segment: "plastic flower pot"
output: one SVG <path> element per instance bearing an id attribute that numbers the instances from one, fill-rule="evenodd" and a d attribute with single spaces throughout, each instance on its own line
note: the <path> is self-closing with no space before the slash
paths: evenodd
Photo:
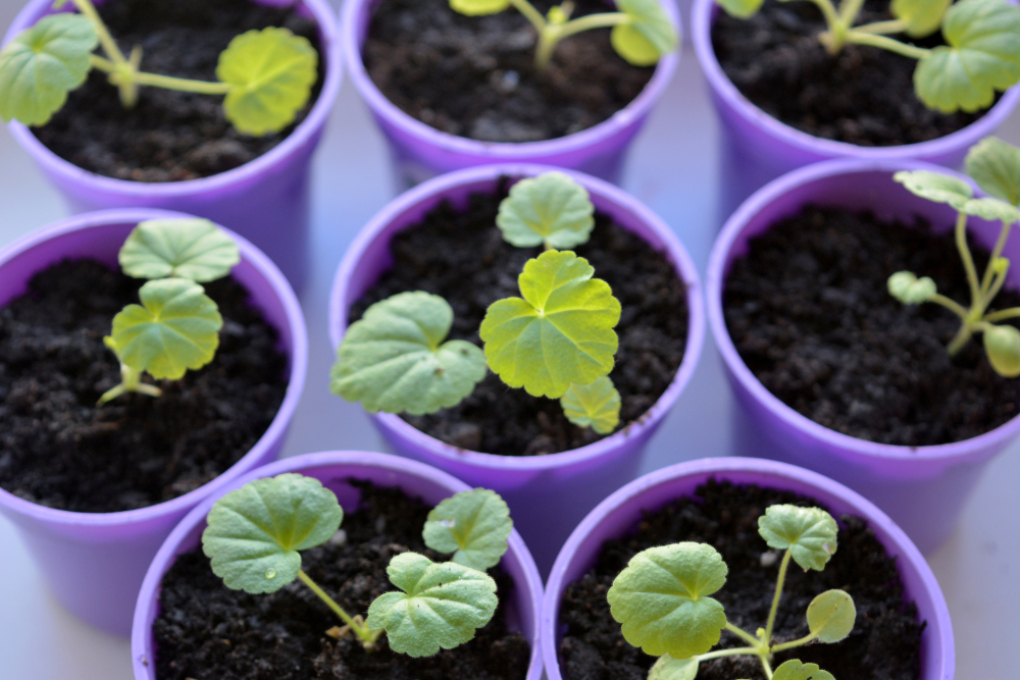
<path id="1" fill-rule="evenodd" d="M 341 64 L 335 15 L 326 0 L 297 0 L 298 11 L 313 18 L 319 26 L 320 57 L 325 73 L 319 97 L 307 116 L 281 143 L 263 155 L 237 168 L 208 177 L 178 182 L 145 183 L 112 178 L 85 170 L 59 157 L 42 144 L 27 127 L 14 120 L 8 126 L 13 136 L 38 164 L 44 174 L 60 193 L 72 214 L 103 209 L 134 207 L 149 207 L 185 212 L 210 219 L 239 233 L 272 258 L 295 288 L 301 290 L 306 278 L 309 253 L 310 187 L 309 182 L 310 162 L 338 93 L 341 81 Z M 4 38 L 4 44 L 53 10 L 53 0 L 31 0 L 18 15 Z M 252 0 L 257 3 L 276 6 L 294 4 L 284 0 Z M 111 85 L 110 97 L 118 96 Z"/>
<path id="2" fill-rule="evenodd" d="M 588 129 L 558 139 L 521 143 L 503 143 L 480 141 L 442 132 L 412 117 L 387 99 L 370 78 L 362 61 L 361 50 L 367 36 L 372 13 L 381 0 L 346 0 L 342 13 L 342 22 L 344 58 L 350 78 L 368 106 L 387 140 L 398 185 L 409 187 L 441 174 L 473 166 L 498 163 L 535 163 L 552 165 L 584 172 L 618 184 L 630 142 L 640 130 L 652 108 L 668 86 L 680 57 L 678 50 L 661 57 L 653 76 L 639 96 L 607 120 Z M 662 7 L 681 36 L 682 22 L 673 0 L 660 0 Z"/>
<path id="3" fill-rule="evenodd" d="M 244 238 L 231 234 L 238 244 L 242 259 L 230 275 L 250 291 L 252 302 L 279 332 L 281 346 L 289 358 L 289 383 L 285 397 L 269 428 L 245 456 L 214 480 L 178 498 L 142 509 L 109 513 L 84 513 L 58 510 L 31 503 L 0 489 L 0 511 L 17 527 L 29 551 L 57 600 L 76 616 L 93 625 L 119 635 L 129 635 L 134 602 L 148 566 L 163 540 L 184 515 L 202 500 L 242 474 L 277 458 L 303 387 L 307 366 L 307 336 L 303 316 L 293 291 L 274 264 Z M 0 307 L 25 292 L 28 280 L 39 270 L 67 258 L 90 257 L 117 267 L 117 253 L 132 228 L 141 220 L 188 216 L 177 213 L 147 209 L 105 211 L 68 218 L 32 233 L 0 251 Z"/>
<path id="4" fill-rule="evenodd" d="M 750 484 L 802 494 L 814 498 L 834 515 L 851 514 L 864 518 L 889 555 L 896 558 L 906 598 L 916 602 L 919 620 L 927 622 L 921 641 L 921 680 L 953 680 L 955 664 L 954 636 L 947 606 L 937 581 L 918 549 L 894 522 L 870 502 L 851 490 L 818 474 L 791 465 L 750 458 L 714 458 L 678 464 L 648 474 L 622 488 L 599 504 L 572 533 L 556 560 L 548 581 L 542 612 L 541 645 L 548 680 L 562 680 L 557 650 L 562 632 L 558 624 L 560 602 L 567 586 L 582 576 L 595 564 L 604 541 L 624 535 L 641 520 L 644 512 L 654 511 L 683 496 L 692 494 L 699 485 L 712 478 L 737 484 Z M 857 626 L 868 624 L 859 618 Z"/>
<path id="5" fill-rule="evenodd" d="M 567 173 L 587 189 L 597 210 L 611 215 L 617 224 L 641 237 L 669 257 L 687 288 L 689 327 L 684 358 L 669 388 L 641 419 L 609 437 L 575 450 L 540 456 L 503 456 L 464 450 L 448 444 L 419 431 L 394 414 L 372 414 L 373 421 L 392 450 L 404 456 L 436 466 L 474 486 L 483 486 L 497 491 L 509 503 L 516 525 L 527 542 L 543 574 L 547 573 L 560 546 L 577 522 L 607 494 L 635 476 L 646 444 L 689 381 L 700 355 L 705 326 L 698 273 L 680 242 L 664 222 L 634 198 L 607 183 L 579 173 Z M 348 326 L 348 308 L 376 283 L 382 273 L 393 264 L 388 244 L 395 234 L 421 221 L 424 215 L 445 199 L 464 207 L 471 192 L 494 192 L 501 177 L 533 177 L 551 168 L 531 165 L 496 165 L 463 170 L 430 181 L 402 195 L 377 214 L 352 243 L 338 269 L 333 286 L 330 303 L 330 331 L 334 349 L 338 347 Z"/>
<path id="6" fill-rule="evenodd" d="M 777 220 L 796 213 L 807 204 L 842 207 L 857 211 L 870 210 L 881 219 L 904 218 L 920 215 L 931 221 L 934 230 L 945 232 L 955 224 L 956 214 L 948 205 L 938 204 L 917 197 L 891 179 L 896 170 L 923 169 L 947 172 L 944 168 L 911 161 L 871 161 L 847 159 L 818 164 L 793 172 L 767 185 L 745 202 L 724 227 L 710 257 L 707 278 L 708 319 L 739 407 L 740 431 L 737 438 L 737 453 L 772 458 L 820 472 L 854 489 L 883 509 L 912 539 L 923 552 L 931 551 L 949 536 L 985 465 L 1020 433 L 1020 418 L 1016 417 L 986 434 L 955 443 L 917 447 L 880 444 L 848 436 L 824 427 L 793 410 L 766 389 L 741 359 L 728 333 L 722 305 L 727 274 L 734 260 L 747 253 L 749 239 L 768 230 Z M 968 226 L 979 243 L 990 250 L 1002 226 L 971 217 Z M 1003 254 L 1008 258 L 1020 258 L 1020 240 L 1011 238 Z M 1014 271 L 1006 285 L 1014 289 L 1019 283 Z"/>
<path id="7" fill-rule="evenodd" d="M 279 461 L 251 472 L 223 486 L 187 515 L 168 537 L 152 561 L 137 599 L 132 632 L 132 654 L 135 680 L 155 680 L 155 660 L 157 652 L 151 628 L 159 613 L 160 582 L 178 556 L 199 547 L 207 514 L 219 497 L 253 480 L 292 472 L 316 478 L 335 493 L 345 512 L 353 512 L 360 496 L 358 490 L 345 482 L 349 479 L 366 480 L 380 486 L 398 487 L 409 495 L 422 498 L 426 503 L 435 504 L 446 498 L 469 488 L 466 484 L 435 468 L 386 454 L 345 451 L 335 451 L 302 455 Z M 542 584 L 533 559 L 520 535 L 514 530 L 509 540 L 509 548 L 499 564 L 515 583 L 508 612 L 510 628 L 520 631 L 531 645 L 531 655 L 526 680 L 541 680 L 542 664 L 538 635 L 543 591 Z"/>

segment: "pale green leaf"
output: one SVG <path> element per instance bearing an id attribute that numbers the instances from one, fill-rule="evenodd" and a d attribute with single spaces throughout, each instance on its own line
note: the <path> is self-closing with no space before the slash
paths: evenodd
<path id="1" fill-rule="evenodd" d="M 494 14 L 505 10 L 510 7 L 510 0 L 450 0 L 450 7 L 459 13 L 470 16 L 476 16 Z"/>
<path id="2" fill-rule="evenodd" d="M 983 339 L 987 357 L 993 368 L 999 375 L 1009 378 L 1014 378 L 1020 376 L 1020 332 L 1016 327 L 1009 325 L 994 325 L 985 330 Z"/>
<path id="3" fill-rule="evenodd" d="M 730 15 L 741 19 L 745 19 L 749 18 L 758 12 L 763 4 L 764 0 L 716 0 L 719 5 Z"/>
<path id="4" fill-rule="evenodd" d="M 139 223 L 126 240 L 119 253 L 119 262 L 125 274 L 136 278 L 155 279 L 166 277 L 179 277 L 198 282 L 213 281 L 227 275 L 232 267 L 239 263 L 240 257 L 238 248 L 234 241 L 208 219 L 164 219 L 150 220 Z"/>
<path id="5" fill-rule="evenodd" d="M 1010 224 L 1020 221 L 1020 210 L 1011 204 L 997 198 L 984 198 L 972 199 L 966 202 L 959 210 L 969 215 L 976 216 L 989 221 L 1000 221 L 1006 224 Z"/>
<path id="6" fill-rule="evenodd" d="M 610 377 L 602 376 L 589 385 L 572 385 L 560 400 L 565 415 L 570 422 L 579 427 L 590 427 L 596 432 L 603 435 L 611 433 L 618 425 L 620 420 L 621 398 Z"/>
<path id="7" fill-rule="evenodd" d="M 820 669 L 818 665 L 812 663 L 804 664 L 795 659 L 787 661 L 775 669 L 772 680 L 835 680 L 834 676 L 826 671 Z"/>
<path id="8" fill-rule="evenodd" d="M 678 660 L 667 654 L 659 658 L 649 671 L 647 680 L 695 680 L 698 672 L 699 662 L 696 658 L 691 658 Z"/>
<path id="9" fill-rule="evenodd" d="M 480 488 L 459 493 L 444 500 L 430 511 L 422 533 L 427 547 L 441 553 L 453 553 L 452 561 L 482 571 L 495 566 L 508 549 L 507 541 L 513 529 L 513 523 L 509 516 L 509 507 L 495 491 Z"/>
<path id="10" fill-rule="evenodd" d="M 966 159 L 967 174 L 988 194 L 1004 200 L 1015 206 L 1020 205 L 1020 149 L 994 137 L 988 137 L 970 149 Z"/>
<path id="11" fill-rule="evenodd" d="M 836 643 L 847 637 L 853 628 L 856 616 L 856 610 L 852 597 L 843 590 L 833 589 L 822 593 L 814 598 L 807 610 L 806 615 L 811 633 L 817 634 L 819 640 L 825 643 Z"/>
<path id="12" fill-rule="evenodd" d="M 892 0 L 890 8 L 893 16 L 906 22 L 907 26 L 906 33 L 910 36 L 916 38 L 928 36 L 935 32 L 941 24 L 944 15 L 952 0 Z"/>
<path id="13" fill-rule="evenodd" d="M 890 276 L 887 283 L 889 293 L 903 304 L 910 305 L 920 304 L 929 300 L 938 292 L 935 282 L 929 277 L 918 278 L 912 272 L 902 271 Z"/>
<path id="14" fill-rule="evenodd" d="M 658 0 L 617 0 L 616 4 L 619 11 L 626 13 L 630 21 L 613 27 L 610 37 L 612 46 L 620 56 L 630 63 L 637 66 L 651 66 L 658 62 L 659 58 L 675 49 L 678 42 L 676 31 L 662 8 Z"/>
<path id="15" fill-rule="evenodd" d="M 508 197 L 501 202 L 496 222 L 506 241 L 517 247 L 532 247 L 542 245 L 555 249 L 571 248 L 587 241 L 594 226 L 594 209 L 586 189 L 561 172 L 548 172 L 534 178 L 523 179 L 512 187 Z"/>
<path id="16" fill-rule="evenodd" d="M 970 185 L 956 177 L 936 172 L 919 170 L 917 171 L 901 171 L 894 174 L 894 181 L 902 184 L 910 191 L 916 195 L 934 202 L 945 203 L 959 210 L 973 197 L 973 191 Z"/>
<path id="17" fill-rule="evenodd" d="M 794 560 L 804 569 L 823 570 L 830 557 L 836 552 L 838 527 L 834 519 L 825 511 L 818 508 L 803 508 L 790 505 L 773 505 L 766 510 L 766 514 L 758 519 L 760 534 L 770 547 L 780 550 L 790 549 Z"/>

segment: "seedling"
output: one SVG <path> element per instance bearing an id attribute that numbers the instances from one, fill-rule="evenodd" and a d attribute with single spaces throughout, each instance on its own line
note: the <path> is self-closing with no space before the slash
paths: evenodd
<path id="1" fill-rule="evenodd" d="M 996 325 L 1002 321 L 1020 317 L 1020 307 L 989 312 L 989 307 L 1005 283 L 1011 262 L 1002 255 L 1012 225 L 1020 220 L 1020 150 L 994 138 L 987 138 L 970 150 L 966 159 L 967 173 L 991 198 L 974 198 L 970 184 L 951 176 L 928 171 L 907 171 L 895 173 L 894 179 L 916 195 L 932 201 L 951 205 L 958 213 L 955 230 L 955 241 L 964 266 L 971 294 L 970 308 L 938 293 L 936 283 L 929 277 L 918 278 L 913 272 L 905 271 L 896 272 L 888 280 L 888 292 L 904 304 L 911 305 L 931 302 L 941 305 L 960 317 L 962 326 L 947 348 L 951 357 L 958 354 L 977 331 L 982 333 L 987 357 L 994 370 L 1004 377 L 1020 377 L 1020 330 L 1011 325 Z M 967 218 L 971 215 L 1003 224 L 984 274 L 980 280 L 966 238 Z"/>
<path id="2" fill-rule="evenodd" d="M 463 492 L 443 501 L 430 512 L 422 535 L 428 547 L 442 554 L 453 554 L 452 561 L 436 563 L 420 553 L 406 552 L 394 556 L 386 569 L 390 582 L 401 590 L 385 593 L 371 603 L 366 617 L 350 615 L 301 569 L 301 552 L 324 543 L 336 534 L 344 514 L 334 494 L 315 479 L 290 472 L 273 478 L 255 480 L 219 499 L 210 511 L 202 538 L 204 553 L 210 558 L 212 570 L 229 588 L 254 594 L 275 592 L 299 578 L 346 624 L 339 634 L 354 634 L 366 651 L 372 651 L 385 631 L 391 650 L 414 657 L 432 656 L 442 649 L 451 649 L 472 639 L 476 630 L 489 622 L 497 609 L 496 582 L 483 571 L 497 564 L 506 550 L 512 524 L 506 504 L 495 492 L 484 489 Z"/>
<path id="3" fill-rule="evenodd" d="M 224 96 L 224 114 L 237 130 L 248 135 L 259 136 L 278 131 L 289 125 L 308 99 L 317 77 L 317 53 L 308 41 L 284 28 L 269 27 L 260 31 L 252 30 L 234 38 L 220 56 L 216 70 L 217 82 L 200 81 L 144 72 L 140 68 L 143 56 L 141 47 L 136 45 L 126 58 L 89 0 L 70 0 L 80 13 L 60 13 L 44 17 L 32 27 L 18 34 L 0 53 L 0 116 L 6 121 L 16 119 L 26 125 L 43 125 L 65 104 L 68 92 L 82 86 L 91 68 L 107 73 L 109 82 L 118 88 L 122 104 L 129 109 L 136 105 L 140 85 L 194 93 Z M 101 45 L 105 58 L 92 52 Z M 59 8 L 68 0 L 56 0 L 54 7 Z"/>
<path id="4" fill-rule="evenodd" d="M 678 42 L 676 32 L 657 0 L 617 0 L 617 12 L 598 13 L 571 19 L 575 4 L 569 0 L 550 9 L 545 17 L 527 0 L 450 0 L 450 6 L 459 13 L 471 16 L 489 15 L 501 12 L 512 6 L 522 13 L 539 33 L 535 62 L 539 70 L 546 68 L 558 43 L 566 37 L 597 28 L 613 28 L 610 37 L 615 51 L 625 60 L 636 66 L 650 66 L 656 64 L 660 57 L 674 50 Z"/>
<path id="5" fill-rule="evenodd" d="M 773 671 L 771 664 L 774 654 L 813 642 L 836 643 L 850 635 L 857 614 L 851 596 L 843 590 L 829 590 L 815 597 L 806 612 L 810 634 L 790 642 L 773 643 L 772 634 L 790 559 L 806 570 L 822 571 L 837 548 L 837 524 L 823 509 L 774 504 L 758 519 L 759 533 L 771 549 L 784 550 L 771 607 L 765 626 L 752 635 L 728 621 L 722 604 L 710 596 L 722 588 L 729 570 L 718 551 L 705 543 L 684 542 L 647 549 L 635 555 L 614 582 L 607 595 L 613 617 L 622 625 L 623 636 L 629 643 L 658 658 L 649 673 L 649 680 L 695 680 L 701 661 L 728 656 L 757 656 L 769 680 L 834 680 L 832 675 L 812 664 L 804 664 L 797 660 L 788 660 Z M 719 640 L 724 629 L 745 641 L 748 646 L 709 651 Z"/>
<path id="6" fill-rule="evenodd" d="M 858 26 L 854 26 L 865 0 L 841 0 L 838 11 L 830 0 L 811 0 L 821 11 L 829 29 L 819 35 L 820 44 L 832 55 L 838 54 L 847 43 L 882 48 L 919 62 L 913 76 L 916 94 L 927 107 L 947 114 L 959 111 L 974 112 L 992 105 L 996 89 L 1003 91 L 1020 81 L 1020 8 L 1004 0 L 962 0 L 951 5 L 951 0 L 892 0 L 890 10 L 895 19 Z M 730 15 L 745 19 L 755 14 L 763 4 L 763 0 L 716 0 Z M 910 39 L 925 38 L 940 29 L 947 45 L 928 49 L 889 36 L 904 33 Z"/>

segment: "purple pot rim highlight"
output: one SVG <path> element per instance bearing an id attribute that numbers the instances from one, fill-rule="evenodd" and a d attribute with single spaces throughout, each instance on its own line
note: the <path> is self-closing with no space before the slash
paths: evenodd
<path id="1" fill-rule="evenodd" d="M 779 421 L 830 447 L 839 449 L 842 455 L 865 461 L 887 460 L 924 462 L 937 460 L 952 463 L 988 458 L 996 454 L 981 451 L 998 451 L 1020 433 L 1020 416 L 1016 416 L 998 427 L 981 435 L 953 443 L 924 446 L 881 444 L 843 434 L 819 424 L 794 410 L 769 391 L 749 369 L 737 351 L 728 332 L 722 307 L 727 265 L 733 245 L 750 220 L 773 201 L 799 187 L 830 177 L 850 174 L 918 169 L 953 175 L 973 185 L 970 179 L 943 167 L 919 161 L 886 159 L 872 160 L 848 158 L 831 160 L 810 165 L 782 176 L 763 187 L 745 201 L 723 227 L 710 255 L 706 278 L 707 316 L 712 333 L 729 374 Z"/>
<path id="2" fill-rule="evenodd" d="M 288 383 L 285 395 L 269 427 L 245 455 L 214 479 L 179 497 L 140 509 L 102 513 L 86 513 L 51 508 L 27 501 L 0 488 L 0 504 L 32 519 L 67 527 L 111 527 L 143 522 L 185 510 L 248 470 L 243 464 L 246 460 L 257 460 L 271 444 L 281 441 L 301 396 L 307 371 L 308 355 L 307 330 L 298 300 L 283 275 L 270 259 L 244 238 L 224 227 L 220 227 L 237 243 L 243 261 L 251 264 L 270 285 L 285 310 L 293 341 L 289 358 Z M 131 208 L 99 211 L 77 215 L 57 222 L 29 234 L 0 250 L 0 268 L 16 255 L 67 234 L 109 225 L 140 222 L 148 219 L 189 218 L 194 216 L 172 211 L 143 208 Z"/>
<path id="3" fill-rule="evenodd" d="M 795 148 L 825 157 L 842 157 L 851 156 L 877 160 L 881 159 L 930 158 L 951 154 L 956 150 L 969 148 L 993 132 L 1009 117 L 1020 101 L 1020 84 L 1010 87 L 1002 96 L 980 119 L 950 134 L 924 142 L 887 147 L 869 147 L 817 137 L 797 129 L 778 120 L 749 101 L 729 79 L 716 58 L 711 39 L 711 28 L 719 8 L 715 0 L 693 0 L 691 39 L 706 79 L 712 91 L 747 123 L 754 126 L 765 135 Z"/>
<path id="4" fill-rule="evenodd" d="M 342 66 L 338 32 L 334 14 L 325 0 L 295 0 L 305 5 L 312 14 L 321 34 L 320 62 L 325 68 L 325 77 L 318 98 L 306 117 L 284 140 L 267 152 L 240 166 L 211 176 L 188 180 L 168 182 L 143 182 L 120 179 L 98 174 L 80 167 L 58 156 L 39 141 L 27 126 L 15 120 L 8 122 L 8 128 L 15 139 L 42 167 L 45 171 L 93 191 L 118 194 L 129 197 L 166 198 L 196 195 L 242 183 L 273 169 L 320 132 L 325 126 L 338 94 L 342 78 Z M 36 23 L 52 6 L 53 0 L 32 0 L 19 13 L 5 35 L 2 45 L 6 45 L 16 34 Z"/>
<path id="5" fill-rule="evenodd" d="M 471 451 L 458 448 L 427 435 L 394 414 L 380 412 L 371 416 L 412 444 L 448 460 L 493 470 L 548 470 L 596 459 L 621 445 L 636 428 L 654 427 L 665 417 L 692 377 L 702 350 L 706 323 L 700 283 L 696 267 L 675 233 L 654 213 L 635 198 L 609 183 L 579 172 L 541 165 L 516 163 L 471 167 L 434 178 L 401 195 L 373 217 L 349 246 L 337 270 L 330 295 L 329 326 L 334 356 L 347 326 L 347 310 L 343 302 L 347 295 L 348 282 L 356 275 L 364 253 L 390 223 L 412 207 L 456 187 L 496 180 L 502 176 L 527 177 L 551 171 L 566 173 L 590 192 L 637 215 L 663 242 L 665 255 L 671 260 L 678 277 L 685 283 L 688 312 L 688 329 L 684 357 L 668 388 L 639 420 L 606 438 L 576 449 L 540 456 L 511 456 Z"/>
<path id="6" fill-rule="evenodd" d="M 148 612 L 157 601 L 155 595 L 165 572 L 164 565 L 176 557 L 175 549 L 199 522 L 203 522 L 212 506 L 219 497 L 253 480 L 311 468 L 346 465 L 381 468 L 405 476 L 414 476 L 447 488 L 454 493 L 469 490 L 470 486 L 448 473 L 428 465 L 390 454 L 353 451 L 331 451 L 305 454 L 281 460 L 251 471 L 229 483 L 201 502 L 186 515 L 165 540 L 150 565 L 139 593 L 132 624 L 131 644 L 132 662 L 136 680 L 146 680 L 149 676 L 143 670 L 153 662 L 148 659 L 150 635 Z M 519 533 L 514 528 L 509 539 L 508 555 L 512 554 L 521 564 L 525 577 L 525 584 L 514 583 L 519 588 L 525 588 L 534 608 L 533 633 L 529 642 L 531 650 L 527 680 L 539 680 L 542 676 L 542 657 L 540 640 L 542 604 L 544 592 L 543 585 L 533 558 Z"/>
<path id="7" fill-rule="evenodd" d="M 811 486 L 846 503 L 871 524 L 876 523 L 881 526 L 902 557 L 915 566 L 926 591 L 931 595 L 936 621 L 929 621 L 928 630 L 935 623 L 943 652 L 941 669 L 929 670 L 921 675 L 923 680 L 945 680 L 952 677 L 955 664 L 954 634 L 947 604 L 938 582 L 926 560 L 904 531 L 880 509 L 861 495 L 837 482 L 817 473 L 789 464 L 757 458 L 729 457 L 701 459 L 677 464 L 651 472 L 619 489 L 594 508 L 574 530 L 561 549 L 548 578 L 541 617 L 541 645 L 547 676 L 551 680 L 561 680 L 557 647 L 558 618 L 561 593 L 568 584 L 564 582 L 565 572 L 578 549 L 588 536 L 603 520 L 633 499 L 654 488 L 683 477 L 707 475 L 725 479 L 728 472 L 760 474 L 763 478 L 761 486 L 768 486 L 768 478 L 785 478 Z"/>
<path id="8" fill-rule="evenodd" d="M 357 36 L 358 19 L 364 7 L 374 0 L 345 0 L 341 13 L 341 28 L 343 40 L 343 57 L 350 79 L 372 112 L 394 127 L 449 152 L 490 157 L 492 162 L 524 161 L 568 153 L 597 145 L 634 121 L 646 116 L 668 87 L 678 64 L 682 47 L 682 18 L 673 0 L 659 0 L 660 4 L 675 27 L 680 41 L 676 49 L 660 58 L 652 77 L 636 98 L 609 118 L 585 130 L 554 139 L 518 143 L 481 141 L 444 132 L 430 126 L 407 114 L 394 104 L 381 92 L 368 75 L 361 58 L 361 42 Z"/>

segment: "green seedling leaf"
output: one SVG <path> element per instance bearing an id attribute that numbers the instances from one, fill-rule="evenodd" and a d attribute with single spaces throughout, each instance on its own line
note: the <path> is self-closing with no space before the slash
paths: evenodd
<path id="1" fill-rule="evenodd" d="M 318 55 L 308 40 L 284 28 L 268 27 L 260 31 L 252 30 L 235 37 L 220 55 L 216 71 L 219 80 L 232 86 L 224 101 L 224 109 L 227 119 L 242 133 L 257 136 L 280 130 L 292 122 L 297 112 L 305 106 L 317 77 Z"/>
<path id="2" fill-rule="evenodd" d="M 523 179 L 513 186 L 508 197 L 501 202 L 496 222 L 506 241 L 517 247 L 532 247 L 544 244 L 547 248 L 563 249 L 575 247 L 587 241 L 594 226 L 594 209 L 586 189 L 561 172 L 548 172 L 533 178 Z"/>
<path id="3" fill-rule="evenodd" d="M 1020 205 L 1020 149 L 993 137 L 988 137 L 970 149 L 966 159 L 967 174 L 976 181 L 982 190 L 1015 206 Z"/>
<path id="4" fill-rule="evenodd" d="M 65 104 L 68 92 L 77 88 L 84 82 L 91 67 L 90 56 L 99 41 L 96 29 L 89 19 L 79 14 L 62 13 L 44 17 L 32 27 L 18 34 L 0 52 L 0 115 L 6 123 L 15 118 L 25 125 L 43 125 Z"/>
<path id="5" fill-rule="evenodd" d="M 1014 378 L 1020 376 L 1020 332 L 1012 325 L 995 325 L 985 330 L 983 339 L 987 357 L 993 368 L 999 375 L 1009 378 Z"/>
<path id="6" fill-rule="evenodd" d="M 804 664 L 795 659 L 787 661 L 778 667 L 775 671 L 772 680 L 835 680 L 834 676 L 826 671 L 820 669 L 818 665 L 810 663 Z"/>
<path id="7" fill-rule="evenodd" d="M 561 405 L 568 420 L 579 427 L 590 427 L 600 434 L 609 434 L 618 426 L 620 419 L 621 398 L 610 377 L 602 376 L 589 385 L 572 385 L 560 400 Z"/>
<path id="8" fill-rule="evenodd" d="M 991 221 L 1000 221 L 1006 224 L 1011 224 L 1020 220 L 1020 210 L 1003 200 L 988 197 L 968 200 L 959 211 Z"/>
<path id="9" fill-rule="evenodd" d="M 659 658 L 650 670 L 648 676 L 648 680 L 695 680 L 698 672 L 699 664 L 698 658 L 691 658 L 679 660 L 667 654 Z"/>
<path id="10" fill-rule="evenodd" d="M 395 556 L 387 568 L 390 581 L 404 592 L 390 592 L 378 597 L 370 606 L 366 625 L 373 630 L 386 629 L 390 649 L 414 657 L 431 656 L 441 649 L 451 649 L 472 639 L 476 630 L 490 621 L 497 607 L 496 582 L 485 573 L 453 562 L 435 563 L 419 554 L 409 552 Z"/>
<path id="11" fill-rule="evenodd" d="M 940 173 L 921 170 L 916 171 L 901 171 L 894 174 L 894 181 L 902 184 L 910 191 L 916 195 L 931 201 L 941 203 L 947 203 L 959 211 L 973 196 L 973 191 L 970 185 L 963 181 L 954 177 Z"/>
<path id="12" fill-rule="evenodd" d="M 455 405 L 472 392 L 475 385 L 486 376 L 485 358 L 480 348 L 469 342 L 458 340 L 444 341 L 452 325 L 453 311 L 441 297 L 418 291 L 398 294 L 371 306 L 360 320 L 350 326 L 338 350 L 338 360 L 332 368 L 332 391 L 350 401 L 361 401 L 366 411 L 398 413 L 403 411 L 417 415 L 432 412 Z"/>
<path id="13" fill-rule="evenodd" d="M 619 339 L 613 329 L 620 320 L 621 306 L 606 282 L 591 278 L 595 271 L 586 260 L 569 251 L 563 252 L 553 250 L 527 262 L 518 280 L 523 297 L 500 300 L 489 307 L 479 330 L 489 366 L 508 385 L 515 388 L 523 387 L 530 395 L 558 398 L 564 395 L 571 384 L 588 385 L 612 370 Z"/>
<path id="14" fill-rule="evenodd" d="M 834 519 L 825 511 L 818 508 L 803 508 L 790 505 L 773 505 L 766 510 L 766 514 L 758 519 L 759 533 L 769 546 L 778 550 L 791 549 L 792 557 L 804 570 L 813 569 L 821 571 L 837 549 L 837 525 Z"/>
<path id="15" fill-rule="evenodd" d="M 676 32 L 661 6 L 657 0 L 616 0 L 617 9 L 628 16 L 629 22 L 614 26 L 610 35 L 611 43 L 615 50 L 623 59 L 636 66 L 651 66 L 657 63 L 660 57 L 674 50 L 678 41 Z"/>
<path id="16" fill-rule="evenodd" d="M 913 272 L 901 271 L 890 276 L 887 285 L 889 293 L 903 304 L 910 305 L 920 304 L 929 300 L 938 292 L 935 282 L 929 277 L 923 277 L 919 280 Z"/>
<path id="17" fill-rule="evenodd" d="M 497 564 L 508 549 L 507 541 L 513 529 L 508 506 L 498 494 L 488 489 L 475 489 L 457 494 L 444 500 L 430 512 L 422 535 L 428 547 L 441 553 L 453 553 L 452 561 L 483 572 Z"/>
<path id="18" fill-rule="evenodd" d="M 292 473 L 286 473 L 273 478 L 255 480 L 219 499 L 214 505 L 207 518 L 208 525 L 202 534 L 203 551 L 211 560 L 212 571 L 230 588 L 255 594 L 273 592 L 294 581 L 301 567 L 300 551 L 322 544 L 336 533 L 343 518 L 343 512 L 334 494 L 315 479 Z"/>
<path id="19" fill-rule="evenodd" d="M 140 222 L 130 234 L 119 252 L 119 262 L 125 274 L 136 278 L 153 279 L 168 277 L 177 277 L 199 282 L 211 281 L 224 277 L 240 260 L 239 250 L 234 241 L 207 219 L 166 219 Z"/>
<path id="20" fill-rule="evenodd" d="M 748 19 L 759 11 L 765 0 L 717 0 L 717 2 L 729 15 L 742 19 Z"/>
<path id="21" fill-rule="evenodd" d="M 942 32 L 948 46 L 938 46 L 920 60 L 914 74 L 915 89 L 920 99 L 930 108 L 949 113 L 962 109 L 972 113 L 992 104 L 995 90 L 1004 90 L 1020 81 L 1020 8 L 1003 0 L 961 0 L 950 7 L 945 13 L 942 25 Z"/>
<path id="22" fill-rule="evenodd" d="M 833 643 L 841 641 L 849 635 L 855 623 L 856 611 L 852 597 L 843 590 L 834 589 L 825 592 L 815 597 L 809 606 L 806 615 L 811 633 L 817 635 L 818 639 L 825 643 Z"/>
<path id="23" fill-rule="evenodd" d="M 492 14 L 504 11 L 510 7 L 510 0 L 450 0 L 450 7 L 459 13 L 470 16 L 476 16 Z"/>
<path id="24" fill-rule="evenodd" d="M 941 24 L 944 15 L 952 0 L 893 0 L 890 9 L 894 17 L 907 23 L 906 33 L 911 37 L 919 38 L 928 36 L 935 32 Z"/>
<path id="25" fill-rule="evenodd" d="M 670 655 L 675 659 L 685 659 L 706 652 L 718 642 L 726 621 L 723 606 L 710 596 L 724 585 L 728 569 L 718 552 L 709 545 L 689 541 L 645 550 L 635 555 L 615 580 L 607 595 L 612 615 L 622 626 L 622 633 L 627 641 L 652 656 Z"/>
<path id="26" fill-rule="evenodd" d="M 185 279 L 163 279 L 147 282 L 140 290 L 141 305 L 129 305 L 115 316 L 108 346 L 115 351 L 122 363 L 139 372 L 145 371 L 157 379 L 180 379 L 188 369 L 194 370 L 202 367 L 212 360 L 219 343 L 218 333 L 222 326 L 222 318 L 215 303 L 205 295 L 202 286 Z"/>

